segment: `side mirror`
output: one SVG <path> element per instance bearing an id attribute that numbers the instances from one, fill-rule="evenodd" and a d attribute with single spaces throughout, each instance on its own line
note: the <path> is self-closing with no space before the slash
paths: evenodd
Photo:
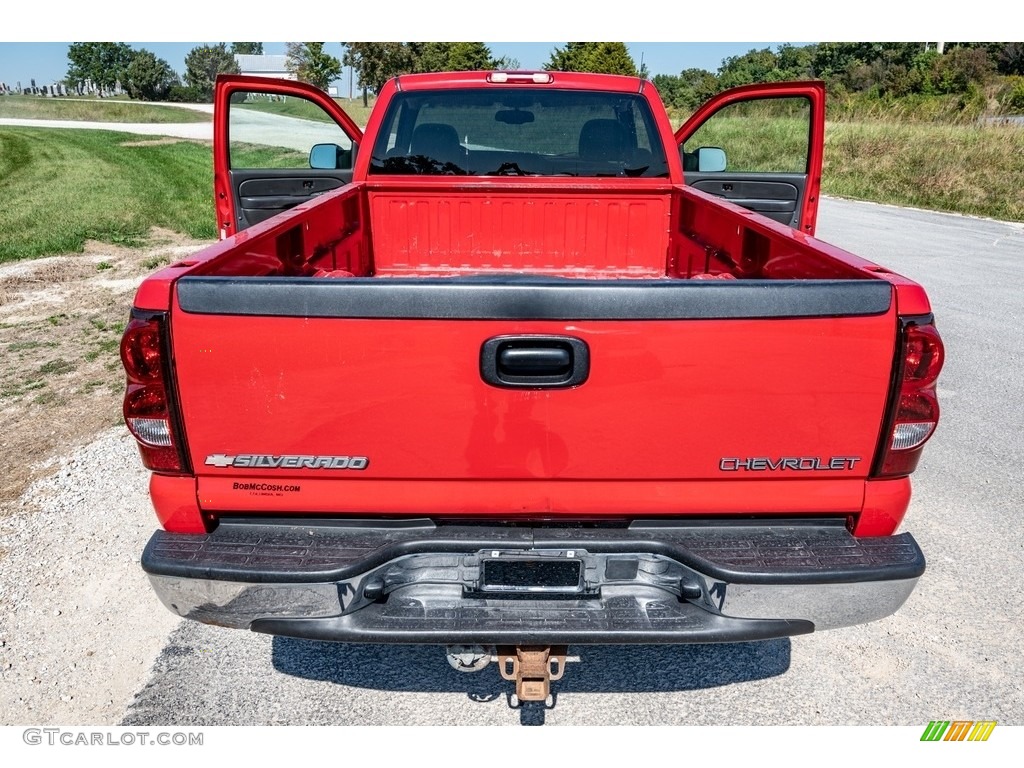
<path id="1" fill-rule="evenodd" d="M 702 147 L 697 150 L 697 171 L 702 172 L 721 172 L 726 170 L 727 164 L 727 158 L 724 150 L 717 147 Z"/>
<path id="2" fill-rule="evenodd" d="M 347 150 L 335 144 L 316 144 L 311 148 L 309 156 L 309 166 L 313 169 L 328 170 L 349 169 L 352 165 L 352 149 Z"/>

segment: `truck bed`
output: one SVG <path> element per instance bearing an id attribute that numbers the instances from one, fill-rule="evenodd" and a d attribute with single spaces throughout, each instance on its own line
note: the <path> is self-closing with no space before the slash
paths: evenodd
<path id="1" fill-rule="evenodd" d="M 576 179 L 501 179 L 500 188 L 486 183 L 453 184 L 449 177 L 435 177 L 385 182 L 359 182 L 323 196 L 243 232 L 226 246 L 206 254 L 202 264 L 189 264 L 188 275 L 229 276 L 423 277 L 513 273 L 594 279 L 727 278 L 770 280 L 818 279 L 861 280 L 876 278 L 878 267 L 708 194 L 658 179 L 601 180 L 601 186 Z"/>

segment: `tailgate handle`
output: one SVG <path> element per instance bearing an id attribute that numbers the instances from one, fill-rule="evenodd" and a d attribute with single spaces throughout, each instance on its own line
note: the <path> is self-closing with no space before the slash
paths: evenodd
<path id="1" fill-rule="evenodd" d="M 533 375 L 562 376 L 569 372 L 572 364 L 572 356 L 569 349 L 556 347 L 517 348 L 509 347 L 501 349 L 498 354 L 498 368 L 501 373 L 507 375 Z"/>
<path id="2" fill-rule="evenodd" d="M 528 335 L 524 336 L 501 336 L 488 339 L 482 346 L 480 359 L 481 375 L 484 381 L 493 386 L 508 388 L 563 388 L 577 386 L 585 381 L 589 374 L 589 348 L 585 342 L 574 337 Z"/>

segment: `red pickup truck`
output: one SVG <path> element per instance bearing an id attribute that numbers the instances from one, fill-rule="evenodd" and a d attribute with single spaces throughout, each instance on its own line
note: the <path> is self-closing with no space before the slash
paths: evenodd
<path id="1" fill-rule="evenodd" d="M 653 84 L 633 77 L 551 72 L 472 72 L 399 76 L 384 86 L 364 132 L 324 93 L 296 82 L 234 76 L 217 82 L 214 159 L 220 242 L 147 278 L 138 291 L 121 350 L 128 381 L 123 414 L 151 473 L 151 495 L 160 524 L 141 558 L 157 593 L 170 610 L 193 620 L 281 635 L 354 642 L 442 644 L 454 666 L 476 670 L 495 654 L 522 699 L 542 698 L 561 671 L 566 644 L 723 642 L 776 638 L 885 618 L 906 600 L 926 566 L 912 535 L 896 532 L 910 500 L 910 476 L 939 416 L 935 388 L 944 353 L 924 290 L 912 280 L 813 238 L 823 152 L 824 88 L 815 82 L 746 86 L 716 96 L 675 133 Z"/>

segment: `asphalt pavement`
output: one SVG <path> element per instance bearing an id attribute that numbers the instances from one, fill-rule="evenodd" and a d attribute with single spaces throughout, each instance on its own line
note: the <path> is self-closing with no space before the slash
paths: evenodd
<path id="1" fill-rule="evenodd" d="M 472 675 L 448 667 L 441 648 L 335 644 L 277 638 L 183 621 L 157 659 L 152 676 L 128 709 L 124 724 L 488 724 L 667 724 L 682 725 L 825 724 L 922 725 L 934 719 L 998 720 L 1000 724 L 1024 724 L 1024 661 L 1020 652 L 1024 635 L 1024 535 L 1021 530 L 1024 409 L 1021 404 L 1024 337 L 1024 226 L 995 221 L 839 200 L 823 200 L 819 216 L 819 237 L 916 279 L 927 288 L 948 355 L 940 385 L 943 418 L 914 477 L 914 498 L 902 530 L 913 532 L 928 558 L 928 570 L 906 604 L 894 616 L 871 624 L 782 640 L 731 645 L 575 647 L 553 707 L 510 707 L 512 684 L 501 679 L 494 665 Z"/>
<path id="2" fill-rule="evenodd" d="M 233 141 L 280 147 L 306 152 L 316 143 L 335 143 L 347 147 L 350 143 L 338 127 L 332 123 L 309 120 L 250 109 L 232 109 L 231 114 L 231 129 Z M 213 140 L 213 118 L 208 122 L 174 123 L 126 123 L 17 118 L 0 118 L 0 126 L 99 130 L 209 141 Z M 212 112 L 212 105 L 193 105 L 188 108 L 204 112 Z"/>

